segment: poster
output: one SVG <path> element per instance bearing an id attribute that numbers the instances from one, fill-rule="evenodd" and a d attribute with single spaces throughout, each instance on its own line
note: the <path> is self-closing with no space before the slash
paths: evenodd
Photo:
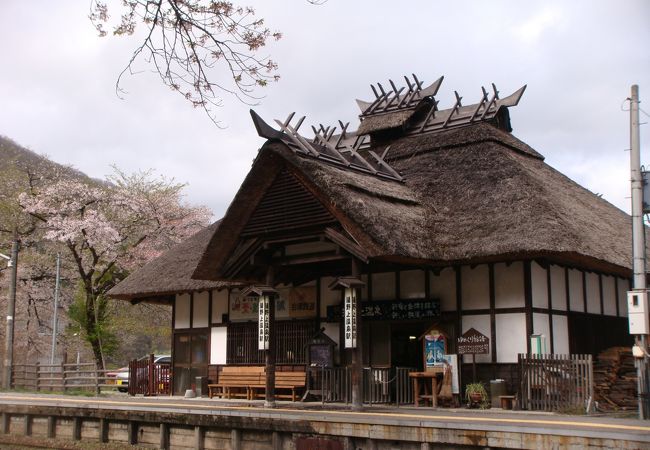
<path id="1" fill-rule="evenodd" d="M 317 294 L 315 286 L 303 286 L 299 287 L 281 287 L 277 289 L 278 295 L 275 301 L 275 309 L 276 319 L 299 318 L 307 318 L 316 317 Z M 232 291 L 230 295 L 229 318 L 232 321 L 245 321 L 258 319 L 258 297 L 245 297 L 241 295 L 239 291 Z"/>
<path id="2" fill-rule="evenodd" d="M 446 350 L 445 336 L 437 332 L 434 331 L 424 336 L 424 347 L 426 367 L 438 366 L 443 363 Z"/>
<path id="3" fill-rule="evenodd" d="M 452 369 L 452 394 L 460 394 L 459 372 L 458 361 L 458 355 L 454 354 L 444 355 L 443 357 L 446 363 L 450 365 Z"/>

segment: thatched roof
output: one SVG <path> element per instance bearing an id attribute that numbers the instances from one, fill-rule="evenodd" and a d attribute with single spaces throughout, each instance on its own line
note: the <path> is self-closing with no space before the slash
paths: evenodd
<path id="1" fill-rule="evenodd" d="M 543 257 L 589 268 L 628 275 L 631 264 L 631 220 L 628 215 L 546 164 L 540 154 L 509 133 L 483 122 L 434 134 L 426 134 L 396 139 L 391 145 L 386 161 L 404 176 L 406 182 L 388 180 L 324 163 L 317 159 L 304 157 L 291 150 L 286 143 L 270 140 L 263 148 L 225 217 L 223 226 L 216 230 L 195 272 L 194 277 L 215 277 L 237 238 L 239 229 L 277 172 L 286 167 L 312 191 L 340 222 L 347 233 L 367 250 L 370 258 L 438 265 L 531 257 Z"/>
<path id="2" fill-rule="evenodd" d="M 220 221 L 217 221 L 164 253 L 160 256 L 134 272 L 107 293 L 110 297 L 128 300 L 138 298 L 158 297 L 185 292 L 192 292 L 222 288 L 228 284 L 219 281 L 193 280 L 191 276 L 210 239 L 219 226 Z"/>
<path id="3" fill-rule="evenodd" d="M 357 132 L 357 134 L 361 135 L 394 128 L 401 127 L 415 114 L 415 109 L 409 109 L 392 112 L 387 114 L 372 116 L 364 119 L 361 123 Z"/>

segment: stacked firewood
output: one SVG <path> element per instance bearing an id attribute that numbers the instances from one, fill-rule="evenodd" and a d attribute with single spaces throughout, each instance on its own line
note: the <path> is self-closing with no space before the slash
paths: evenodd
<path id="1" fill-rule="evenodd" d="M 606 411 L 612 411 L 633 410 L 637 408 L 637 379 L 633 355 L 630 347 L 613 347 L 604 351 L 597 356 L 593 366 L 594 384 L 594 400 L 598 402 L 599 409 Z"/>

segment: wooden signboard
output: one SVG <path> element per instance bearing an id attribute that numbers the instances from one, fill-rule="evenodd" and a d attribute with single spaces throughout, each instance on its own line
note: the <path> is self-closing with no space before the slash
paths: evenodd
<path id="1" fill-rule="evenodd" d="M 473 328 L 471 328 L 457 339 L 457 354 L 489 354 L 489 338 Z"/>
<path id="2" fill-rule="evenodd" d="M 471 328 L 457 339 L 457 354 L 472 354 L 472 363 L 473 381 L 476 382 L 476 367 L 475 354 L 489 354 L 489 338 L 473 328 Z"/>

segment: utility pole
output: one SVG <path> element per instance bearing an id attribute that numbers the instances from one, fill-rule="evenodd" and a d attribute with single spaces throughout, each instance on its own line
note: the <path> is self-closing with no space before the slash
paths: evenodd
<path id="1" fill-rule="evenodd" d="M 13 242 L 10 262 L 11 268 L 11 273 L 10 288 L 8 302 L 8 307 L 6 319 L 6 333 L 4 366 L 3 389 L 11 389 L 11 378 L 13 363 L 14 318 L 15 310 L 17 275 L 18 256 L 19 246 L 19 241 L 16 236 Z"/>
<path id="2" fill-rule="evenodd" d="M 637 292 L 647 292 L 646 274 L 645 228 L 643 220 L 643 179 L 641 171 L 640 154 L 639 107 L 639 86 L 634 84 L 631 88 L 630 107 L 630 157 L 631 179 L 632 215 L 633 274 L 633 290 Z M 646 419 L 645 402 L 647 383 L 646 377 L 648 364 L 647 349 L 647 334 L 635 334 L 635 344 L 643 349 L 645 355 L 641 358 L 634 358 L 637 371 L 638 412 L 640 419 Z"/>
<path id="3" fill-rule="evenodd" d="M 54 310 L 53 315 L 52 334 L 51 355 L 50 364 L 54 365 L 56 347 L 57 327 L 57 323 L 58 303 L 59 299 L 60 279 L 60 253 L 57 253 L 56 266 L 56 276 L 54 298 Z"/>

